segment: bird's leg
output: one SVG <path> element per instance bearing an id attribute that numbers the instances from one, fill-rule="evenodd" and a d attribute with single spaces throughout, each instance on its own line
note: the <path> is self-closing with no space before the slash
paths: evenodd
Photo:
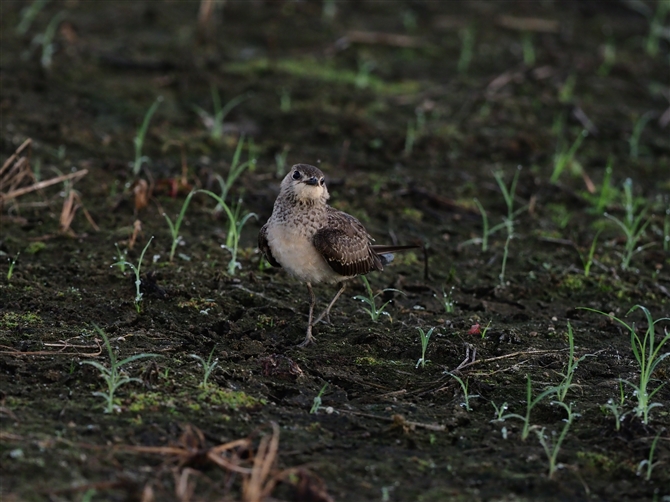
<path id="1" fill-rule="evenodd" d="M 311 343 L 316 342 L 312 335 L 313 319 L 313 313 L 316 300 L 311 284 L 312 283 L 307 282 L 306 284 L 310 295 L 310 303 L 308 323 L 305 340 L 297 346 L 301 347 L 305 347 Z"/>
<path id="2" fill-rule="evenodd" d="M 330 320 L 329 314 L 331 309 L 346 288 L 346 282 L 343 282 L 341 287 L 328 306 L 318 317 L 314 323 L 315 324 L 319 323 L 325 316 L 329 324 Z"/>

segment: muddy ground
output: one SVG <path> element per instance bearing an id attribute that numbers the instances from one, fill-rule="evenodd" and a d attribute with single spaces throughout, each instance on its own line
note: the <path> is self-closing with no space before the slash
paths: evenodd
<path id="1" fill-rule="evenodd" d="M 451 500 L 670 500 L 670 384 L 657 391 L 647 421 L 636 413 L 638 400 L 631 385 L 641 381 L 628 330 L 618 322 L 580 306 L 604 311 L 647 332 L 641 305 L 656 319 L 670 314 L 670 88 L 667 2 L 370 2 L 227 2 L 198 17 L 208 2 L 3 2 L 0 64 L 2 161 L 31 139 L 3 171 L 0 252 L 0 497 L 3 501 L 180 500 L 446 501 Z M 263 262 L 255 245 L 258 230 L 270 214 L 283 169 L 297 162 L 317 165 L 326 173 L 332 205 L 359 218 L 379 243 L 409 243 L 423 247 L 400 255 L 383 272 L 369 275 L 377 309 L 390 300 L 376 322 L 364 309 L 365 285 L 357 278 L 334 308 L 330 321 L 314 328 L 318 344 L 302 349 L 308 302 L 305 286 Z M 187 208 L 173 260 L 169 260 L 172 239 L 163 212 L 175 219 L 192 187 L 220 191 L 242 138 L 240 161 L 254 160 L 230 187 L 226 201 L 256 215 L 243 226 L 236 266 L 229 270 L 228 219 L 212 198 L 198 192 Z M 107 334 L 117 359 L 149 353 L 123 366 L 121 374 L 136 379 L 118 388 L 110 413 L 105 413 L 104 382 L 91 360 L 108 369 L 111 360 L 96 325 Z M 562 439 L 568 413 L 549 389 L 562 383 L 569 359 L 568 322 L 574 332 L 574 380 L 563 399 L 574 415 Z M 150 105 L 163 98 L 149 123 L 141 154 L 148 158 L 135 176 L 133 140 Z M 520 418 L 496 419 L 495 406 L 525 416 L 528 378 L 538 404 L 531 410 L 527 439 Z M 245 96 L 214 130 L 212 87 L 223 103 Z M 132 267 L 112 266 L 122 256 L 135 265 L 153 235 L 142 262 L 139 313 Z M 669 359 L 654 367 L 650 390 L 669 380 Z M 611 217 L 637 225 L 627 267 L 625 231 Z M 542 431 L 549 450 L 561 439 L 554 473 L 539 438 Z M 219 361 L 204 385 L 202 363 L 192 355 Z M 422 366 L 419 328 L 432 332 Z M 508 189 L 518 175 L 510 210 L 495 174 Z M 318 286 L 320 309 L 337 288 Z M 483 221 L 478 201 L 488 218 L 488 247 L 482 249 Z M 656 347 L 669 324 L 656 324 Z M 468 406 L 461 386 L 450 372 L 467 384 Z"/>

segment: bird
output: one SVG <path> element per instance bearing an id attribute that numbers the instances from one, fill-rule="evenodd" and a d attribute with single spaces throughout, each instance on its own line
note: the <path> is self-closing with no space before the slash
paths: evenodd
<path id="1" fill-rule="evenodd" d="M 290 274 L 306 284 L 310 297 L 308 323 L 305 339 L 298 347 L 304 347 L 316 341 L 311 329 L 325 317 L 329 318 L 330 310 L 343 292 L 349 279 L 375 271 L 381 271 L 393 258 L 392 252 L 418 248 L 414 245 L 373 245 L 374 240 L 356 218 L 327 204 L 330 196 L 325 182 L 324 173 L 316 167 L 306 164 L 295 164 L 282 180 L 279 194 L 275 202 L 271 216 L 259 232 L 258 247 L 270 264 L 284 269 Z M 314 309 L 316 301 L 312 286 L 318 283 L 336 284 L 341 282 L 341 287 L 322 314 L 314 320 Z"/>

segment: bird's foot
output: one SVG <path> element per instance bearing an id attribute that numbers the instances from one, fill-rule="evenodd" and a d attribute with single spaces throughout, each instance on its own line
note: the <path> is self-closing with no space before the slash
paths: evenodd
<path id="1" fill-rule="evenodd" d="M 298 347 L 303 348 L 313 343 L 317 343 L 315 338 L 312 334 L 312 326 L 311 324 L 308 328 L 305 339 L 298 346 Z"/>

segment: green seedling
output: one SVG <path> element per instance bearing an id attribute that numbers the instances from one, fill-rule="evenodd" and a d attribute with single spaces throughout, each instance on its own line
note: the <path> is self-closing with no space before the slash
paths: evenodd
<path id="1" fill-rule="evenodd" d="M 139 314 L 141 311 L 141 303 L 143 295 L 141 291 L 141 280 L 140 275 L 143 258 L 147 250 L 153 239 L 153 235 L 149 240 L 144 248 L 141 253 L 137 266 L 130 262 L 124 259 L 117 262 L 112 265 L 121 267 L 129 266 L 133 271 L 135 275 L 135 284 L 136 288 L 135 305 L 136 310 Z"/>
<path id="2" fill-rule="evenodd" d="M 505 276 L 506 264 L 509 254 L 509 245 L 511 240 L 514 236 L 514 220 L 518 214 L 525 209 L 525 206 L 514 211 L 514 201 L 516 189 L 521 169 L 520 165 L 515 173 L 509 188 L 504 183 L 502 171 L 495 171 L 493 175 L 501 191 L 507 207 L 507 216 L 503 218 L 503 222 L 490 230 L 490 234 L 503 227 L 507 229 L 507 237 L 504 248 L 501 270 L 499 277 L 501 286 L 505 284 Z"/>
<path id="3" fill-rule="evenodd" d="M 448 293 L 443 289 L 442 294 L 443 292 L 441 301 L 446 313 L 450 314 L 454 313 L 455 307 L 455 303 L 453 297 L 454 287 L 452 287 Z"/>
<path id="4" fill-rule="evenodd" d="M 670 208 L 667 208 L 665 214 L 663 230 L 663 247 L 664 251 L 668 251 L 670 248 Z"/>
<path id="5" fill-rule="evenodd" d="M 602 77 L 608 76 L 616 61 L 616 48 L 613 40 L 609 40 L 602 48 L 602 53 L 603 61 L 597 71 L 597 74 Z"/>
<path id="6" fill-rule="evenodd" d="M 479 397 L 479 395 L 470 395 L 468 391 L 469 380 L 464 381 L 459 377 L 453 373 L 449 372 L 444 373 L 449 375 L 456 380 L 459 384 L 463 393 L 464 401 L 461 406 L 465 407 L 466 411 L 473 411 L 469 404 L 469 399 Z"/>
<path id="7" fill-rule="evenodd" d="M 435 328 L 432 328 L 426 332 L 421 328 L 417 327 L 420 333 L 421 349 L 421 358 L 417 362 L 415 368 L 418 368 L 420 364 L 422 368 L 425 368 L 426 358 L 425 360 L 425 355 L 430 338 Z"/>
<path id="8" fill-rule="evenodd" d="M 629 143 L 630 159 L 637 159 L 639 156 L 639 144 L 640 138 L 644 129 L 650 120 L 651 121 L 655 114 L 656 113 L 652 111 L 648 111 L 641 116 L 639 118 L 635 123 L 631 135 L 629 139 Z"/>
<path id="9" fill-rule="evenodd" d="M 461 40 L 461 47 L 459 59 L 457 66 L 458 72 L 462 74 L 466 73 L 472 61 L 473 57 L 475 41 L 475 29 L 471 26 L 469 26 L 459 31 L 459 36 Z"/>
<path id="10" fill-rule="evenodd" d="M 515 211 L 514 208 L 514 201 L 516 189 L 521 170 L 521 166 L 519 166 L 515 173 L 509 188 L 505 185 L 502 171 L 499 170 L 492 173 L 501 191 L 507 207 L 507 216 L 503 219 L 503 223 L 499 226 L 492 228 L 491 233 L 495 232 L 500 228 L 505 227 L 508 231 L 508 235 L 512 234 L 514 229 L 513 224 L 516 217 L 524 210 L 526 206 L 524 206 Z"/>
<path id="11" fill-rule="evenodd" d="M 42 9 L 50 0 L 36 0 L 28 6 L 23 9 L 20 14 L 20 21 L 16 28 L 16 32 L 18 35 L 22 35 L 26 34 L 32 24 L 34 20 Z"/>
<path id="12" fill-rule="evenodd" d="M 286 162 L 290 147 L 286 144 L 281 151 L 276 153 L 275 154 L 276 174 L 278 178 L 283 178 L 286 172 Z"/>
<path id="13" fill-rule="evenodd" d="M 579 358 L 575 358 L 574 337 L 573 331 L 570 323 L 568 321 L 568 332 L 569 350 L 568 361 L 565 370 L 565 372 L 560 374 L 563 378 L 560 384 L 556 388 L 556 396 L 561 403 L 564 403 L 567 393 L 571 388 L 577 385 L 572 383 L 575 371 L 577 370 L 579 363 L 593 354 L 585 354 Z"/>
<path id="14" fill-rule="evenodd" d="M 125 275 L 126 265 L 125 265 L 127 257 L 127 249 L 122 252 L 119 247 L 117 242 L 116 244 L 115 242 L 115 246 L 117 253 L 118 260 L 115 264 L 120 268 L 121 273 Z"/>
<path id="15" fill-rule="evenodd" d="M 634 199 L 632 192 L 632 181 L 629 177 L 623 184 L 624 190 L 624 205 L 625 215 L 623 221 L 610 214 L 604 213 L 606 218 L 616 223 L 623 231 L 626 239 L 624 248 L 624 252 L 620 254 L 622 260 L 621 265 L 622 270 L 627 270 L 634 255 L 653 245 L 655 243 L 649 243 L 640 247 L 638 244 L 651 220 L 651 219 L 644 220 L 647 214 L 648 206 L 643 207 L 636 215 L 640 203 Z"/>
<path id="16" fill-rule="evenodd" d="M 201 118 L 206 127 L 210 130 L 211 138 L 216 141 L 220 141 L 223 136 L 223 126 L 225 118 L 230 112 L 234 108 L 251 97 L 247 94 L 240 95 L 233 98 L 223 106 L 221 100 L 219 93 L 215 85 L 211 84 L 211 91 L 214 114 L 211 115 L 203 109 L 197 106 L 193 107 Z"/>
<path id="17" fill-rule="evenodd" d="M 172 263 L 177 246 L 181 242 L 182 238 L 179 234 L 180 227 L 182 223 L 187 209 L 192 198 L 196 191 L 192 190 L 186 197 L 179 214 L 174 222 L 168 217 L 166 213 L 162 213 L 169 227 L 172 239 L 172 243 L 169 257 L 169 261 Z"/>
<path id="18" fill-rule="evenodd" d="M 598 192 L 594 194 L 585 191 L 581 194 L 590 202 L 591 206 L 588 211 L 593 214 L 600 215 L 606 210 L 608 206 L 615 202 L 619 196 L 619 192 L 612 183 L 613 163 L 613 159 L 610 155 L 607 165 L 605 169 L 602 183 Z"/>
<path id="19" fill-rule="evenodd" d="M 654 439 L 650 448 L 648 459 L 645 459 L 640 462 L 638 466 L 637 473 L 638 477 L 642 472 L 646 466 L 645 479 L 646 481 L 650 481 L 654 467 L 661 463 L 661 461 L 654 462 L 654 455 L 656 447 L 662 431 L 660 431 Z"/>
<path id="20" fill-rule="evenodd" d="M 504 417 L 504 413 L 508 408 L 508 404 L 507 402 L 503 402 L 503 403 L 499 408 L 494 402 L 490 401 L 495 410 L 495 418 L 490 422 L 502 422 L 505 420 Z"/>
<path id="21" fill-rule="evenodd" d="M 382 304 L 380 308 L 376 308 L 376 298 L 385 292 L 389 291 L 404 294 L 403 292 L 393 288 L 387 288 L 383 290 L 375 295 L 366 276 L 360 276 L 366 288 L 367 296 L 357 295 L 352 298 L 361 301 L 368 305 L 368 308 L 364 307 L 364 309 L 371 317 L 372 321 L 376 322 L 382 314 L 390 317 L 390 314 L 384 310 L 388 304 L 392 302 L 392 299 Z"/>
<path id="22" fill-rule="evenodd" d="M 199 385 L 199 387 L 205 389 L 208 385 L 208 380 L 215 368 L 218 364 L 218 358 L 212 360 L 214 354 L 215 348 L 213 348 L 208 357 L 206 361 L 200 356 L 196 354 L 191 354 L 190 357 L 195 359 L 199 361 L 203 368 L 204 372 L 203 380 Z"/>
<path id="23" fill-rule="evenodd" d="M 559 90 L 558 97 L 559 102 L 563 104 L 570 103 L 573 99 L 574 95 L 574 91 L 576 84 L 576 77 L 573 73 L 567 77 L 567 78 Z"/>
<path id="24" fill-rule="evenodd" d="M 501 268 L 501 272 L 499 275 L 500 285 L 503 286 L 505 285 L 505 279 L 506 263 L 508 258 L 509 252 L 509 244 L 514 235 L 508 233 L 505 243 L 503 251 L 503 258 Z"/>
<path id="25" fill-rule="evenodd" d="M 96 361 L 82 361 L 82 364 L 88 364 L 98 369 L 107 386 L 107 392 L 94 392 L 92 395 L 102 397 L 105 401 L 105 413 L 112 413 L 115 409 L 114 396 L 119 387 L 128 383 L 133 382 L 141 383 L 141 380 L 137 378 L 131 378 L 121 371 L 122 367 L 134 361 L 144 358 L 158 357 L 158 354 L 151 354 L 143 353 L 130 356 L 120 361 L 118 361 L 107 336 L 104 331 L 94 324 L 94 328 L 103 339 L 110 361 L 109 368 Z"/>
<path id="26" fill-rule="evenodd" d="M 573 420 L 580 415 L 572 412 L 572 402 L 569 406 L 562 402 L 552 402 L 552 404 L 559 404 L 565 409 L 568 414 L 568 418 L 565 420 L 565 424 L 557 439 L 552 442 L 549 439 L 544 433 L 545 427 L 540 430 L 534 429 L 542 446 L 549 460 L 549 471 L 548 475 L 549 479 L 553 479 L 555 473 L 560 466 L 557 462 L 557 458 L 562 444 L 566 437 Z"/>
<path id="27" fill-rule="evenodd" d="M 326 22 L 331 22 L 335 19 L 337 12 L 337 5 L 335 0 L 324 0 L 322 8 L 322 20 Z"/>
<path id="28" fill-rule="evenodd" d="M 564 146 L 554 155 L 554 166 L 552 174 L 550 178 L 550 183 L 556 183 L 563 172 L 568 167 L 571 169 L 573 173 L 579 174 L 582 172 L 582 168 L 578 161 L 576 161 L 575 156 L 584 139 L 588 136 L 588 131 L 584 129 L 577 137 L 571 146 L 568 148 Z"/>
<path id="29" fill-rule="evenodd" d="M 417 137 L 417 130 L 415 122 L 412 120 L 408 120 L 406 132 L 406 135 L 404 151 L 405 156 L 410 156 L 413 150 L 413 147 Z"/>
<path id="30" fill-rule="evenodd" d="M 660 353 L 663 346 L 670 341 L 670 334 L 666 329 L 663 337 L 657 344 L 655 338 L 655 326 L 664 321 L 670 321 L 670 316 L 654 320 L 646 307 L 638 304 L 631 308 L 626 315 L 638 309 L 643 311 L 647 322 L 647 327 L 642 338 L 637 334 L 635 323 L 630 324 L 610 314 L 594 309 L 583 307 L 578 308 L 606 316 L 622 325 L 630 332 L 631 349 L 640 369 L 639 383 L 635 384 L 626 380 L 621 380 L 633 389 L 638 402 L 635 411 L 636 416 L 642 419 L 643 423 L 648 424 L 650 410 L 663 404 L 656 402 L 651 402 L 654 396 L 667 382 L 662 383 L 653 390 L 649 389 L 654 371 L 662 361 L 670 356 L 670 352 Z"/>
<path id="31" fill-rule="evenodd" d="M 584 276 L 587 277 L 590 275 L 590 270 L 592 266 L 594 260 L 594 256 L 597 244 L 597 241 L 600 234 L 601 230 L 599 230 L 592 241 L 591 245 L 587 254 L 585 256 L 578 247 L 576 248 L 583 266 Z"/>
<path id="32" fill-rule="evenodd" d="M 237 206 L 233 209 L 228 206 L 222 197 L 208 190 L 198 190 L 198 192 L 205 193 L 214 199 L 218 204 L 217 208 L 221 206 L 228 218 L 228 227 L 226 244 L 222 247 L 230 252 L 231 258 L 228 264 L 227 271 L 229 275 L 234 275 L 236 270 L 242 266 L 237 260 L 237 256 L 239 248 L 239 242 L 242 230 L 244 226 L 250 218 L 257 218 L 257 214 L 249 212 L 242 216 L 240 215 L 241 207 L 241 198 L 238 202 Z"/>
<path id="33" fill-rule="evenodd" d="M 485 327 L 481 332 L 481 338 L 482 340 L 486 338 L 486 335 L 489 329 L 492 322 L 493 321 L 489 321 Z"/>
<path id="34" fill-rule="evenodd" d="M 522 416 L 518 414 L 510 413 L 498 417 L 497 421 L 504 421 L 508 418 L 516 418 L 522 420 L 524 424 L 522 431 L 522 440 L 526 440 L 531 430 L 530 419 L 530 415 L 533 408 L 546 397 L 557 392 L 555 387 L 553 387 L 545 390 L 533 399 L 532 394 L 532 384 L 530 376 L 527 374 L 527 398 L 526 415 Z"/>
<path id="35" fill-rule="evenodd" d="M 324 393 L 327 387 L 328 383 L 327 384 L 326 382 L 317 395 L 313 400 L 313 404 L 310 410 L 310 414 L 316 414 L 321 407 L 322 403 L 322 396 Z"/>
<path id="36" fill-rule="evenodd" d="M 283 87 L 280 93 L 280 110 L 282 113 L 286 113 L 290 112 L 291 108 L 291 97 L 290 90 L 285 87 Z"/>
<path id="37" fill-rule="evenodd" d="M 610 398 L 606 404 L 600 408 L 604 411 L 609 411 L 613 416 L 615 420 L 615 427 L 616 431 L 619 431 L 621 427 L 621 424 L 627 413 L 624 412 L 622 407 L 619 403 L 615 403 L 613 399 Z"/>
<path id="38" fill-rule="evenodd" d="M 654 57 L 658 54 L 659 48 L 659 43 L 661 36 L 668 37 L 665 22 L 666 17 L 670 11 L 670 0 L 659 0 L 655 15 L 650 19 L 649 34 L 645 46 L 646 51 L 649 56 Z"/>
<path id="39" fill-rule="evenodd" d="M 52 64 L 52 58 L 55 51 L 55 45 L 53 42 L 57 29 L 66 16 L 66 11 L 60 11 L 53 17 L 47 26 L 43 34 L 38 35 L 36 42 L 42 46 L 42 55 L 41 53 L 40 63 L 43 68 L 49 70 Z"/>
<path id="40" fill-rule="evenodd" d="M 477 198 L 474 198 L 474 201 L 478 208 L 480 212 L 482 219 L 483 228 L 481 241 L 482 247 L 482 252 L 486 252 L 488 249 L 488 240 L 490 233 L 489 228 L 488 217 L 486 212 L 482 205 Z"/>
<path id="41" fill-rule="evenodd" d="M 408 121 L 406 133 L 405 147 L 404 152 L 405 156 L 410 156 L 413 150 L 414 145 L 417 139 L 421 137 L 424 134 L 426 126 L 426 119 L 425 112 L 422 107 L 417 107 L 415 110 L 416 119 Z"/>
<path id="42" fill-rule="evenodd" d="M 372 70 L 375 68 L 375 63 L 372 61 L 362 59 L 358 59 L 358 71 L 355 77 L 354 82 L 355 87 L 362 89 L 367 88 L 370 84 L 370 78 Z"/>
<path id="43" fill-rule="evenodd" d="M 20 254 L 20 250 L 13 259 L 10 259 L 10 263 L 8 271 L 6 277 L 8 282 L 10 282 L 13 275 L 14 269 Z"/>
<path id="44" fill-rule="evenodd" d="M 522 35 L 522 48 L 524 65 L 528 67 L 532 67 L 535 63 L 536 59 L 536 54 L 533 42 L 533 37 L 531 32 L 525 31 Z"/>
<path id="45" fill-rule="evenodd" d="M 243 134 L 239 140 L 236 147 L 228 174 L 225 180 L 220 177 L 218 177 L 222 192 L 221 197 L 224 201 L 230 192 L 232 186 L 239 176 L 248 168 L 256 164 L 256 158 L 252 156 L 252 152 L 250 151 L 249 159 L 245 162 L 241 163 L 240 160 L 245 138 Z M 217 211 L 222 208 L 217 207 Z"/>
<path id="46" fill-rule="evenodd" d="M 144 117 L 144 119 L 140 127 L 137 131 L 136 135 L 133 141 L 135 149 L 135 159 L 133 163 L 133 175 L 138 176 L 144 163 L 149 161 L 148 157 L 142 155 L 142 149 L 151 119 L 154 114 L 163 100 L 163 96 L 158 96 L 154 102 L 147 111 Z"/>

